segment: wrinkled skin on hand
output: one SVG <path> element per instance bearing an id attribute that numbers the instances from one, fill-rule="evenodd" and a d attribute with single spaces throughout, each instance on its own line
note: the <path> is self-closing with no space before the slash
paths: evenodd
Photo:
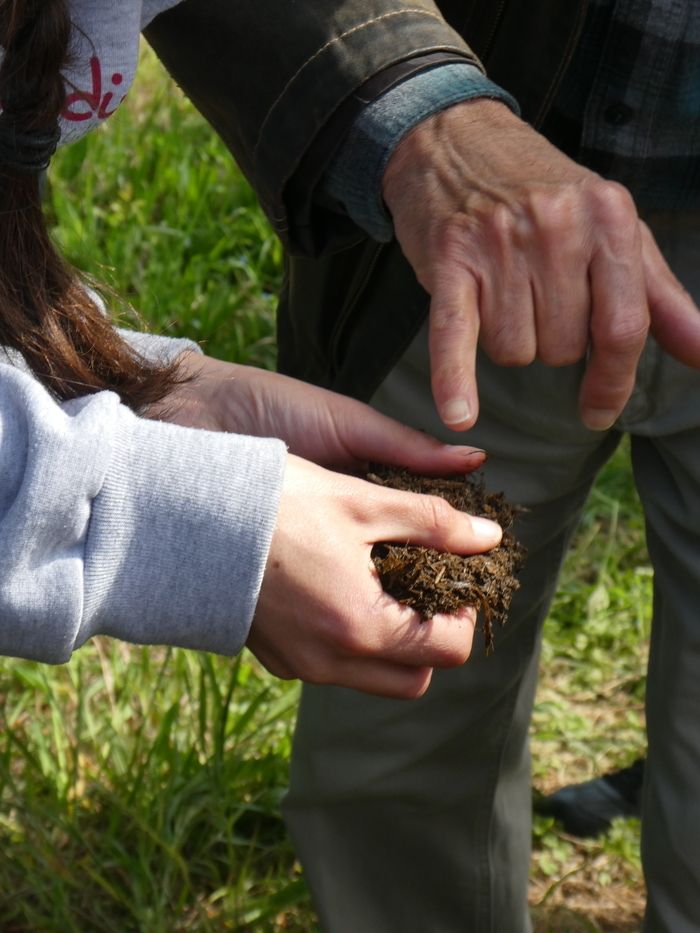
<path id="1" fill-rule="evenodd" d="M 579 399 L 582 420 L 590 429 L 605 430 L 613 424 L 632 392 L 637 363 L 649 332 L 672 355 L 690 366 L 700 366 L 700 312 L 666 264 L 626 189 L 575 164 L 498 101 L 475 100 L 448 108 L 424 121 L 401 141 L 386 167 L 382 189 L 401 248 L 431 298 L 429 329 L 433 395 L 443 422 L 455 430 L 469 429 L 479 416 L 475 363 L 477 342 L 497 365 L 526 365 L 536 359 L 550 366 L 564 366 L 587 358 Z"/>
<path id="2" fill-rule="evenodd" d="M 190 353 L 182 356 L 182 373 L 191 378 L 150 416 L 192 427 L 283 438 L 294 453 L 287 458 L 279 511 L 255 615 L 247 645 L 275 676 L 339 685 L 394 698 L 415 698 L 427 690 L 434 668 L 458 666 L 469 658 L 476 618 L 473 608 L 424 622 L 418 613 L 401 605 L 384 592 L 370 555 L 377 541 L 412 542 L 458 553 L 476 553 L 497 546 L 502 536 L 498 524 L 453 510 L 443 499 L 394 490 L 325 469 L 300 457 L 346 471 L 365 470 L 369 461 L 405 466 L 417 472 L 434 473 L 466 472 L 483 464 L 484 452 L 467 447 L 452 447 L 404 426 L 351 399 L 275 374 Z"/>

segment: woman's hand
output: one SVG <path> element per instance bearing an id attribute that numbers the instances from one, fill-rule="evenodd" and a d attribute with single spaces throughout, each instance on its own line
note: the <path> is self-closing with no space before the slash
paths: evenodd
<path id="1" fill-rule="evenodd" d="M 344 471 L 362 471 L 370 461 L 403 466 L 422 473 L 466 472 L 483 464 L 484 452 L 470 447 L 449 446 L 397 422 L 352 399 L 279 375 L 190 353 L 182 359 L 183 372 L 191 377 L 153 416 L 190 427 L 282 438 L 290 447 L 279 511 L 255 616 L 247 644 L 264 666 L 278 677 L 339 685 L 394 698 L 413 698 L 425 693 L 435 667 L 452 667 L 465 663 L 471 651 L 476 614 L 472 609 L 422 622 L 419 614 L 385 594 L 371 559 L 371 548 L 378 541 L 412 542 L 458 553 L 475 553 L 496 546 L 502 534 L 498 524 L 459 513 L 441 499 L 394 490 L 323 469 L 306 460 Z"/>
<path id="2" fill-rule="evenodd" d="M 267 669 L 279 677 L 343 686 L 393 698 L 415 698 L 426 691 L 434 668 L 450 668 L 464 663 L 470 655 L 476 615 L 472 609 L 422 622 L 418 613 L 385 594 L 370 557 L 373 544 L 380 541 L 410 542 L 462 554 L 484 551 L 498 545 L 502 530 L 493 522 L 459 513 L 440 498 L 395 490 L 330 472 L 291 455 L 287 462 L 277 527 L 274 533 L 256 613 L 247 645 Z"/>
<path id="3" fill-rule="evenodd" d="M 447 445 L 378 413 L 365 404 L 294 379 L 255 368 L 228 363 L 191 352 L 184 355 L 181 362 L 183 373 L 191 378 L 151 415 L 178 424 L 210 430 L 282 438 L 288 445 L 291 453 L 331 468 L 348 471 L 362 471 L 371 462 L 402 466 L 417 472 L 439 474 L 471 471 L 483 465 L 485 452 L 470 447 Z"/>

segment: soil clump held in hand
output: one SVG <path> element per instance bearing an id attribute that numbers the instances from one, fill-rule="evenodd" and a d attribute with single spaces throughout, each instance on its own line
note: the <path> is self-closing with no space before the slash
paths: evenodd
<path id="1" fill-rule="evenodd" d="M 525 550 L 517 541 L 512 530 L 514 521 L 521 509 L 507 502 L 503 493 L 486 493 L 482 480 L 469 475 L 446 478 L 416 476 L 405 470 L 376 466 L 366 478 L 378 484 L 414 492 L 440 496 L 458 510 L 495 520 L 504 530 L 500 545 L 485 553 L 464 556 L 446 553 L 420 546 L 379 543 L 373 547 L 372 558 L 385 591 L 398 601 L 419 611 L 426 620 L 439 613 L 451 613 L 464 606 L 474 606 L 479 612 L 487 654 L 493 649 L 493 623 L 505 624 L 513 593 L 520 587 L 516 575 L 524 562 Z"/>

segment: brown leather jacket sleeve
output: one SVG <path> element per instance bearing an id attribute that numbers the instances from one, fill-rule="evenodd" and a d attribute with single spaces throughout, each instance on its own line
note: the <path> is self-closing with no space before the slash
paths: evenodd
<path id="1" fill-rule="evenodd" d="M 319 133 L 343 102 L 369 79 L 400 62 L 440 51 L 475 62 L 475 56 L 430 0 L 187 0 L 157 18 L 146 31 L 146 36 L 172 75 L 225 141 L 254 187 L 276 231 L 292 249 L 305 247 L 295 242 L 295 232 L 307 223 L 314 185 L 292 199 L 294 217 L 284 190 Z"/>

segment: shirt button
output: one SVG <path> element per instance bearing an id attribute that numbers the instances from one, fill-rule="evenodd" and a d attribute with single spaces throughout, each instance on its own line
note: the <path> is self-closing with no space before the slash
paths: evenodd
<path id="1" fill-rule="evenodd" d="M 634 109 L 625 103 L 619 102 L 615 102 L 608 105 L 605 109 L 603 113 L 605 120 L 610 124 L 616 126 L 623 126 L 630 122 L 635 115 Z"/>

